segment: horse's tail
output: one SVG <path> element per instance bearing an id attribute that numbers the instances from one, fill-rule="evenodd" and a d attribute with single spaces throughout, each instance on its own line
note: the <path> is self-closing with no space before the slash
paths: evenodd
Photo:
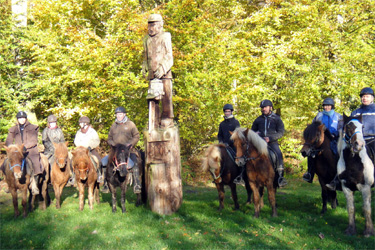
<path id="1" fill-rule="evenodd" d="M 202 158 L 201 170 L 204 172 L 208 171 L 210 167 L 219 166 L 219 164 L 214 164 L 214 162 L 221 162 L 221 153 L 219 147 L 216 145 L 210 145 L 205 152 L 203 157 Z"/>

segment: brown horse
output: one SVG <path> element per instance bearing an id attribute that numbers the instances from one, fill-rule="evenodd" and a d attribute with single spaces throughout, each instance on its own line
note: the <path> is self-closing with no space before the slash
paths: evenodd
<path id="1" fill-rule="evenodd" d="M 231 189 L 232 198 L 235 206 L 234 208 L 235 210 L 239 209 L 239 206 L 236 188 L 236 184 L 233 182 L 235 178 L 241 174 L 241 169 L 235 164 L 234 159 L 232 161 L 231 157 L 226 149 L 225 145 L 221 144 L 216 144 L 214 145 L 210 145 L 205 152 L 202 161 L 202 171 L 206 172 L 209 171 L 213 177 L 219 196 L 219 211 L 224 208 L 224 200 L 225 194 L 224 185 L 228 185 Z M 248 194 L 247 203 L 250 203 L 251 199 L 251 189 L 248 181 L 247 176 L 244 176 L 245 186 Z"/>
<path id="2" fill-rule="evenodd" d="M 79 196 L 80 210 L 83 210 L 84 206 L 84 189 L 86 185 L 88 188 L 88 200 L 90 209 L 93 209 L 94 198 L 98 204 L 99 202 L 99 184 L 97 181 L 97 173 L 89 155 L 89 150 L 83 146 L 79 146 L 72 152 L 73 156 L 73 169 L 75 173 L 79 192 Z"/>
<path id="3" fill-rule="evenodd" d="M 68 181 L 70 177 L 70 161 L 68 155 L 68 147 L 67 149 L 68 142 L 64 142 L 66 143 L 53 143 L 55 150 L 53 163 L 51 167 L 52 168 L 51 173 L 51 182 L 53 186 L 56 200 L 56 208 L 60 209 L 61 197 L 63 188 L 64 188 Z"/>
<path id="4" fill-rule="evenodd" d="M 306 127 L 303 134 L 304 138 L 304 143 L 301 152 L 304 157 L 313 157 L 311 160 L 315 162 L 314 167 L 319 179 L 319 182 L 321 186 L 321 195 L 323 204 L 321 214 L 324 214 L 327 210 L 327 201 L 330 201 L 332 209 L 335 209 L 338 204 L 336 191 L 329 190 L 326 186 L 335 176 L 337 172 L 337 166 L 338 158 L 333 153 L 330 147 L 331 140 L 329 131 L 325 127 L 320 121 L 316 121 Z"/>
<path id="5" fill-rule="evenodd" d="M 36 195 L 31 195 L 30 180 L 33 171 L 31 159 L 25 157 L 24 146 L 23 144 L 21 145 L 11 145 L 8 147 L 4 146 L 7 152 L 7 157 L 3 164 L 4 168 L 3 170 L 5 177 L 7 183 L 13 199 L 13 204 L 15 213 L 15 217 L 18 217 L 20 213 L 18 209 L 18 203 L 17 190 L 21 190 L 22 196 L 23 216 L 26 217 L 27 215 L 27 191 L 30 190 L 29 205 L 29 211 L 33 210 Z M 42 177 L 40 177 L 37 184 L 42 196 L 44 202 L 42 208 L 45 209 L 47 205 L 46 202 L 49 202 L 49 197 L 47 188 L 48 176 L 48 161 L 46 157 L 41 156 L 41 162 L 43 167 L 47 169 L 43 173 Z"/>
<path id="6" fill-rule="evenodd" d="M 276 191 L 274 184 L 275 173 L 269 156 L 267 144 L 257 133 L 249 129 L 237 128 L 232 134 L 231 138 L 234 142 L 237 151 L 236 164 L 239 166 L 246 166 L 246 172 L 253 194 L 255 217 L 259 217 L 261 207 L 262 191 L 265 186 L 268 190 L 268 196 L 269 202 L 272 208 L 272 216 L 277 217 L 276 202 L 275 195 Z"/>

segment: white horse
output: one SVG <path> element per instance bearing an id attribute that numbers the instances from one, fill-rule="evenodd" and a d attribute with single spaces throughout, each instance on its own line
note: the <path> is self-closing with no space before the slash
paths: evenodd
<path id="1" fill-rule="evenodd" d="M 342 188 L 347 201 L 347 208 L 349 220 L 349 225 L 345 232 L 346 234 L 351 235 L 356 234 L 354 196 L 354 191 L 358 190 L 362 193 L 363 203 L 363 208 L 365 220 L 365 225 L 364 236 L 367 237 L 374 235 L 374 229 L 371 214 L 371 187 L 374 183 L 374 166 L 366 150 L 366 144 L 362 132 L 362 114 L 358 117 L 347 117 L 344 113 L 344 128 L 342 134 L 341 132 L 338 147 L 340 157 L 337 166 L 338 177 L 342 184 Z"/>

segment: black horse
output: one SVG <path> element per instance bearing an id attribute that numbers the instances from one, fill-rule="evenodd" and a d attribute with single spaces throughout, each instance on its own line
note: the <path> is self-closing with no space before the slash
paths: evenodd
<path id="1" fill-rule="evenodd" d="M 118 144 L 112 147 L 111 151 L 109 154 L 108 164 L 106 170 L 106 179 L 109 185 L 109 188 L 112 195 L 112 212 L 116 212 L 116 191 L 117 187 L 121 187 L 121 202 L 122 212 L 125 213 L 126 212 L 125 203 L 125 195 L 127 190 L 127 186 L 131 180 L 130 174 L 133 172 L 134 168 L 138 168 L 141 176 L 143 176 L 144 170 L 144 160 L 142 160 L 141 156 L 137 157 L 137 166 L 131 166 L 131 164 L 128 160 L 130 155 L 130 148 L 122 144 Z M 146 202 L 146 198 L 144 180 L 144 176 L 142 179 L 142 192 L 137 194 L 136 207 Z"/>
<path id="2" fill-rule="evenodd" d="M 331 139 L 330 133 L 320 121 L 316 121 L 306 127 L 303 134 L 305 142 L 304 143 L 301 152 L 304 157 L 311 157 L 311 160 L 315 162 L 314 166 L 316 173 L 318 176 L 321 187 L 321 195 L 323 204 L 321 214 L 325 213 L 327 209 L 327 202 L 331 201 L 331 206 L 334 210 L 338 204 L 336 191 L 329 190 L 326 186 L 335 176 L 337 172 L 337 167 L 338 157 L 334 155 L 330 147 Z"/>

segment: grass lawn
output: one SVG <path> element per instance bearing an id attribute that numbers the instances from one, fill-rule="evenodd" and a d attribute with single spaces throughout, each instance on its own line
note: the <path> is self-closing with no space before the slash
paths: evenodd
<path id="1" fill-rule="evenodd" d="M 45 211 L 37 209 L 29 214 L 27 218 L 20 217 L 15 219 L 10 195 L 0 190 L 0 211 L 1 215 L 0 238 L 0 249 L 261 249 L 375 249 L 375 237 L 364 238 L 362 234 L 364 229 L 364 219 L 362 213 L 362 198 L 359 192 L 355 193 L 356 207 L 357 236 L 348 236 L 344 234 L 348 221 L 345 198 L 342 192 L 338 192 L 339 206 L 334 211 L 330 207 L 324 216 L 320 215 L 321 206 L 320 187 L 316 179 L 313 184 L 305 183 L 299 178 L 289 178 L 287 187 L 277 191 L 278 217 L 272 218 L 267 198 L 259 219 L 253 218 L 254 209 L 252 205 L 245 205 L 246 193 L 244 188 L 239 187 L 240 211 L 233 211 L 233 202 L 230 197 L 230 190 L 226 187 L 225 208 L 219 213 L 218 208 L 217 190 L 212 186 L 184 186 L 183 203 L 178 212 L 169 216 L 162 216 L 151 212 L 147 206 L 135 207 L 136 196 L 129 189 L 126 203 L 127 213 L 122 215 L 118 197 L 118 209 L 116 215 L 111 212 L 111 195 L 100 193 L 101 203 L 95 205 L 91 212 L 86 201 L 84 211 L 79 211 L 78 193 L 75 188 L 64 188 L 62 209 L 56 210 L 53 190 L 50 186 L 52 205 Z"/>

